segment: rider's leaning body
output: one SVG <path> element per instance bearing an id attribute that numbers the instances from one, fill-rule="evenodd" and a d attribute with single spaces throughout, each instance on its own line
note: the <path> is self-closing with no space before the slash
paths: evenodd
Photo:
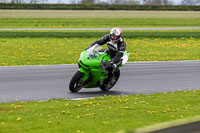
<path id="1" fill-rule="evenodd" d="M 107 52 L 111 57 L 111 61 L 105 63 L 104 65 L 105 65 L 109 67 L 110 65 L 117 64 L 121 61 L 121 58 L 126 49 L 126 43 L 125 43 L 123 38 L 122 35 L 122 30 L 120 28 L 114 27 L 116 28 L 111 29 L 110 34 L 105 35 L 102 39 L 96 41 L 91 44 L 90 47 L 95 45 L 96 44 L 103 45 L 107 43 L 108 48 Z"/>

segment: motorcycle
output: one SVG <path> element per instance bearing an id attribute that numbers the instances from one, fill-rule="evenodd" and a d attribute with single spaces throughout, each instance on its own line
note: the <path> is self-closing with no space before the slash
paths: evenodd
<path id="1" fill-rule="evenodd" d="M 111 89 L 117 82 L 120 76 L 120 71 L 119 67 L 120 67 L 124 66 L 127 61 L 130 54 L 126 51 L 124 53 L 122 58 L 121 59 L 120 63 L 112 67 L 115 67 L 113 68 L 105 68 L 103 65 L 103 63 L 111 60 L 111 57 L 106 53 L 106 49 L 103 49 L 101 45 L 95 44 L 95 45 L 88 49 L 82 52 L 78 61 L 79 70 L 75 73 L 70 82 L 69 86 L 69 90 L 74 93 L 77 92 L 83 88 L 91 88 L 98 87 L 103 91 L 107 91 Z"/>

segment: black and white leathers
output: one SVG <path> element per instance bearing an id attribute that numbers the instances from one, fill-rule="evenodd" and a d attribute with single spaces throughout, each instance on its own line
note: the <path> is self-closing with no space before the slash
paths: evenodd
<path id="1" fill-rule="evenodd" d="M 107 43 L 108 49 L 107 53 L 111 56 L 112 60 L 113 63 L 117 63 L 120 62 L 121 58 L 122 57 L 124 52 L 126 49 L 126 44 L 121 36 L 120 39 L 118 41 L 114 41 L 110 39 L 110 35 L 108 35 L 110 34 L 106 35 L 103 37 L 102 38 L 102 39 L 96 41 L 91 44 L 91 46 L 95 45 L 96 44 L 103 45 Z"/>

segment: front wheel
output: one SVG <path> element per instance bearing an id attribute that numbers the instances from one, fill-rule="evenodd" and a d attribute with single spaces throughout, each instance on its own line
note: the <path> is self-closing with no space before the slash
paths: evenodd
<path id="1" fill-rule="evenodd" d="M 75 92 L 74 93 L 79 91 L 80 89 L 81 91 L 81 87 L 82 89 L 84 82 L 83 84 L 82 78 L 84 75 L 85 74 L 79 71 L 77 71 L 72 78 L 69 85 L 69 89 L 71 92 Z"/>
<path id="2" fill-rule="evenodd" d="M 100 88 L 102 91 L 107 91 L 111 89 L 117 82 L 120 76 L 120 71 L 121 70 L 117 69 L 112 73 L 112 76 L 111 77 L 107 77 L 109 78 L 105 80 L 103 84 Z"/>

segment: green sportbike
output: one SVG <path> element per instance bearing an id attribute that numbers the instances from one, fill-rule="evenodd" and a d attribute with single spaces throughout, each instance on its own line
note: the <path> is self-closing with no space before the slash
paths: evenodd
<path id="1" fill-rule="evenodd" d="M 80 56 L 80 58 L 78 61 L 79 70 L 75 73 L 70 82 L 69 86 L 69 90 L 72 92 L 77 92 L 83 88 L 93 88 L 98 87 L 103 91 L 107 91 L 111 89 L 117 82 L 119 78 L 120 74 L 119 66 L 120 67 L 122 67 L 128 60 L 129 54 L 126 50 L 124 53 L 122 58 L 121 59 L 120 63 L 119 63 L 111 68 L 106 68 L 102 65 L 103 63 L 111 60 L 111 57 L 106 53 L 106 49 L 101 49 L 103 48 L 99 45 L 97 44 L 88 49 L 83 51 Z"/>

